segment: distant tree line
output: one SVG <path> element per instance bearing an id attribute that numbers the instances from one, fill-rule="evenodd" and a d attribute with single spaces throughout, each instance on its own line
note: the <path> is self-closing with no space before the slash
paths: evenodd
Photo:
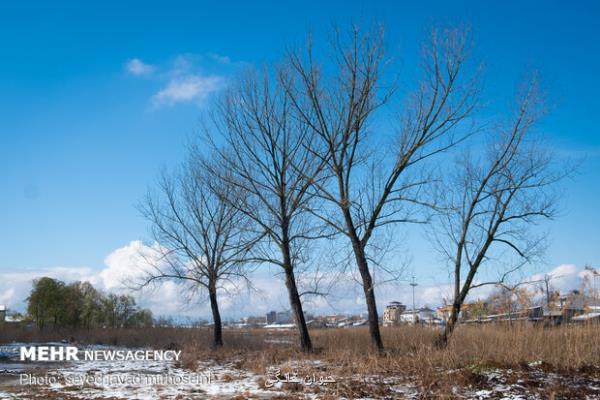
<path id="1" fill-rule="evenodd" d="M 95 288 L 88 282 L 77 282 L 66 284 L 59 280 L 47 277 L 34 280 L 32 289 L 27 301 L 27 315 L 40 329 L 53 328 L 82 328 L 86 329 L 101 328 L 126 328 L 152 326 L 153 318 L 150 310 L 139 308 L 132 296 L 128 295 L 105 294 Z"/>

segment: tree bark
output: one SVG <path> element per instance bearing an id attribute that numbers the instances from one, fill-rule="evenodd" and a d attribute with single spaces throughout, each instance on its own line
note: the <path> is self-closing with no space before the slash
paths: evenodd
<path id="1" fill-rule="evenodd" d="M 459 315 L 463 304 L 469 291 L 477 270 L 472 268 L 469 272 L 461 290 L 455 296 L 450 317 L 442 335 L 438 338 L 437 345 L 441 348 L 446 348 L 449 340 L 457 324 Z M 458 289 L 460 285 L 459 278 L 456 278 L 455 284 L 457 289 Z"/>
<path id="2" fill-rule="evenodd" d="M 449 339 L 453 332 L 457 322 L 460 311 L 461 305 L 460 303 L 454 302 L 452 308 L 450 316 L 442 334 L 438 339 L 437 344 L 439 348 L 446 348 L 448 344 Z"/>
<path id="3" fill-rule="evenodd" d="M 382 352 L 384 349 L 379 327 L 379 321 L 372 278 L 369 270 L 368 263 L 364 250 L 360 245 L 356 244 L 353 246 L 357 264 L 362 280 L 362 284 L 367 305 L 368 314 L 369 330 L 372 345 L 377 351 Z"/>
<path id="4" fill-rule="evenodd" d="M 313 351 L 312 343 L 306 323 L 302 306 L 293 271 L 287 267 L 285 271 L 286 279 L 286 286 L 288 290 L 290 302 L 294 316 L 295 321 L 298 327 L 300 339 L 301 350 L 308 353 Z"/>
<path id="5" fill-rule="evenodd" d="M 294 267 L 292 260 L 291 242 L 289 232 L 289 219 L 287 216 L 286 198 L 282 196 L 280 199 L 280 205 L 281 215 L 285 216 L 281 222 L 281 231 L 282 239 L 280 247 L 283 258 L 282 266 L 284 270 L 286 278 L 286 285 L 288 292 L 290 304 L 294 315 L 294 319 L 297 326 L 300 338 L 300 347 L 303 352 L 308 353 L 313 351 L 312 343 L 305 319 L 301 301 L 295 278 Z"/>
<path id="6" fill-rule="evenodd" d="M 209 295 L 211 307 L 213 318 L 213 347 L 219 347 L 223 346 L 222 331 L 222 323 L 219 309 L 217 299 L 216 285 L 212 282 L 209 286 Z"/>

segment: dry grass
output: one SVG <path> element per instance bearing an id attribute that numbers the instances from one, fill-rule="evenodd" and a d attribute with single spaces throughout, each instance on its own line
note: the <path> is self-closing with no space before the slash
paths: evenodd
<path id="1" fill-rule="evenodd" d="M 459 326 L 447 349 L 441 350 L 433 346 L 437 331 L 427 327 L 409 326 L 381 328 L 386 350 L 385 354 L 379 355 L 371 350 L 367 328 L 339 329 L 321 329 L 310 331 L 316 352 L 308 355 L 296 351 L 294 332 L 266 332 L 262 329 L 238 330 L 224 330 L 225 348 L 216 350 L 211 347 L 212 331 L 206 328 L 159 328 L 38 331 L 6 326 L 0 329 L 0 343 L 15 341 L 54 341 L 74 339 L 79 342 L 118 345 L 135 347 L 146 346 L 161 348 L 171 347 L 184 348 L 191 357 L 229 357 L 242 354 L 260 368 L 288 359 L 316 359 L 325 360 L 354 369 L 367 370 L 375 372 L 402 367 L 421 368 L 427 364 L 446 369 L 452 369 L 475 365 L 500 365 L 511 366 L 540 361 L 559 369 L 579 369 L 600 364 L 600 325 L 582 325 L 547 328 L 516 324 L 512 326 L 493 325 L 473 326 Z"/>
<path id="2" fill-rule="evenodd" d="M 515 366 L 541 361 L 557 369 L 571 370 L 600 365 L 600 326 L 594 325 L 569 326 L 550 328 L 535 327 L 528 325 L 515 325 L 511 327 L 499 325 L 459 326 L 447 349 L 441 350 L 434 346 L 437 331 L 427 327 L 415 327 L 409 326 L 381 329 L 387 350 L 382 356 L 371 350 L 367 328 L 341 329 L 319 329 L 311 332 L 315 350 L 314 354 L 304 354 L 296 350 L 294 335 L 283 333 L 271 333 L 267 336 L 260 330 L 238 332 L 226 331 L 225 337 L 226 347 L 216 352 L 203 340 L 194 340 L 188 343 L 190 353 L 202 356 L 230 356 L 241 354 L 251 361 L 255 369 L 265 367 L 274 363 L 288 360 L 315 359 L 329 361 L 337 365 L 344 365 L 359 372 L 371 371 L 375 373 L 401 368 L 421 369 L 429 365 L 436 368 L 451 369 L 480 365 Z M 273 343 L 273 338 L 279 338 L 279 343 Z M 289 345 L 281 344 L 285 340 L 289 341 Z M 272 340 L 265 342 L 266 337 Z"/>
<path id="3" fill-rule="evenodd" d="M 299 368 L 301 374 L 322 373 L 334 375 L 340 379 L 332 398 L 342 396 L 347 398 L 389 396 L 386 385 L 364 385 L 365 377 L 399 377 L 422 388 L 425 398 L 455 398 L 444 394 L 452 393 L 455 387 L 485 387 L 484 372 L 496 369 L 520 371 L 514 375 L 514 380 L 525 378 L 524 386 L 530 385 L 543 397 L 565 394 L 556 398 L 573 398 L 573 390 L 567 382 L 561 387 L 545 387 L 538 381 L 529 381 L 527 375 L 531 370 L 529 363 L 536 363 L 545 371 L 558 373 L 573 377 L 585 375 L 600 379 L 600 327 L 591 325 L 548 328 L 519 325 L 510 327 L 498 325 L 461 326 L 456 332 L 448 348 L 443 350 L 436 348 L 434 342 L 438 331 L 425 327 L 411 327 L 385 328 L 382 333 L 387 349 L 383 355 L 371 350 L 367 328 L 343 329 L 320 329 L 311 332 L 315 349 L 314 354 L 303 354 L 293 345 L 265 343 L 264 332 L 249 332 L 244 336 L 232 336 L 227 339 L 225 348 L 215 351 L 200 342 L 190 343 L 185 349 L 186 365 L 191 367 L 196 360 L 214 359 L 224 361 L 236 360 L 238 367 L 264 375 L 269 367 L 278 366 L 287 369 Z"/>
<path id="4" fill-rule="evenodd" d="M 80 342 L 133 346 L 152 346 L 158 348 L 183 348 L 182 366 L 194 368 L 197 361 L 212 360 L 231 363 L 240 368 L 264 375 L 269 367 L 300 368 L 302 373 L 315 373 L 333 375 L 340 379 L 333 396 L 352 398 L 368 395 L 386 396 L 385 385 L 364 386 L 355 377 L 394 377 L 416 384 L 426 393 L 436 393 L 435 398 L 446 398 L 438 394 L 451 393 L 455 385 L 476 387 L 481 384 L 482 373 L 495 368 L 527 372 L 534 361 L 545 370 L 573 376 L 588 376 L 600 379 L 600 325 L 584 325 L 547 328 L 519 324 L 511 326 L 494 325 L 474 326 L 459 326 L 448 348 L 443 350 L 436 348 L 434 344 L 438 332 L 430 328 L 406 326 L 382 329 L 386 351 L 383 355 L 371 350 L 367 328 L 341 329 L 322 329 L 310 331 L 316 351 L 311 355 L 298 352 L 293 332 L 266 332 L 262 329 L 248 330 L 224 330 L 225 347 L 216 350 L 211 347 L 211 331 L 207 329 L 166 328 L 65 332 L 36 332 L 0 330 L 0 342 L 12 340 L 30 341 L 35 340 L 55 340 L 73 337 Z M 535 390 L 550 390 L 547 395 L 570 389 L 552 387 Z M 543 386 L 536 382 L 531 385 Z"/>

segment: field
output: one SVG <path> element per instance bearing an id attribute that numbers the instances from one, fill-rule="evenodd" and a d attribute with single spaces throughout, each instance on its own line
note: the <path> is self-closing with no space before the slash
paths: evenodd
<path id="1" fill-rule="evenodd" d="M 0 383 L 0 393 L 19 393 L 20 398 L 175 398 L 266 398 L 289 399 L 315 398 L 330 399 L 386 398 L 439 399 L 467 398 L 471 399 L 571 399 L 600 398 L 600 329 L 594 325 L 587 325 L 546 328 L 521 325 L 460 326 L 448 348 L 440 351 L 434 344 L 436 332 L 432 328 L 408 326 L 382 329 L 387 351 L 381 355 L 369 350 L 368 331 L 362 328 L 342 329 L 321 329 L 311 331 L 316 351 L 312 354 L 304 354 L 296 350 L 294 332 L 267 332 L 263 329 L 247 330 L 225 330 L 225 347 L 217 350 L 210 348 L 210 331 L 206 329 L 160 328 L 141 330 L 104 330 L 73 332 L 26 332 L 18 330 L 0 332 L 0 343 L 54 341 L 66 338 L 74 340 L 77 345 L 90 344 L 126 348 L 143 347 L 182 349 L 182 360 L 172 365 L 97 365 L 78 364 L 72 367 L 49 371 L 64 379 L 67 373 L 132 373 L 168 371 L 177 374 L 210 370 L 215 379 L 209 385 L 154 388 L 130 386 L 117 390 L 113 387 L 88 387 L 80 389 L 59 384 L 55 388 L 41 387 L 26 389 L 5 377 Z"/>

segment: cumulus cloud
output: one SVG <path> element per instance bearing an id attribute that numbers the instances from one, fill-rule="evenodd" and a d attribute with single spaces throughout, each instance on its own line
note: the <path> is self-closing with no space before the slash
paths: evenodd
<path id="1" fill-rule="evenodd" d="M 524 279 L 524 281 L 539 281 L 543 280 L 545 275 L 550 277 L 549 283 L 555 290 L 559 290 L 561 292 L 566 292 L 574 289 L 578 289 L 581 285 L 581 280 L 585 275 L 585 271 L 581 271 L 573 264 L 562 264 L 545 273 L 535 274 L 528 278 Z"/>
<path id="2" fill-rule="evenodd" d="M 159 281 L 152 286 L 131 292 L 130 286 L 139 283 L 139 279 L 155 265 L 161 266 L 159 244 L 148 245 L 139 240 L 134 240 L 128 244 L 115 250 L 105 257 L 104 262 L 106 267 L 98 273 L 99 286 L 107 291 L 133 294 L 139 305 L 152 310 L 155 315 L 202 315 L 208 312 L 208 307 L 200 310 L 191 308 L 186 298 L 182 296 L 182 289 L 175 281 Z"/>
<path id="3" fill-rule="evenodd" d="M 453 293 L 454 289 L 452 285 L 448 284 L 447 285 L 427 286 L 418 291 L 417 297 L 419 300 L 417 306 L 422 305 L 435 306 L 447 303 L 453 298 Z M 473 289 L 469 294 L 469 300 L 484 299 L 488 297 L 496 288 L 492 285 L 486 285 Z"/>
<path id="4" fill-rule="evenodd" d="M 15 294 L 15 290 L 14 288 L 10 288 L 0 293 L 0 304 L 5 304 L 10 303 L 10 302 L 13 298 Z"/>
<path id="5" fill-rule="evenodd" d="M 155 246 L 148 246 L 139 241 L 133 241 L 128 244 L 115 250 L 106 256 L 104 268 L 99 270 L 86 267 L 59 267 L 5 271 L 0 271 L 0 304 L 4 304 L 14 310 L 24 310 L 27 297 L 30 291 L 33 280 L 43 277 L 49 277 L 61 280 L 68 283 L 76 281 L 88 281 L 100 290 L 116 293 L 129 293 L 133 295 L 140 306 L 151 309 L 155 315 L 202 315 L 208 310 L 190 310 L 185 299 L 180 296 L 181 290 L 174 282 L 162 282 L 146 290 L 132 292 L 126 287 L 126 283 L 134 280 L 149 268 L 149 260 L 157 255 Z"/>
<path id="6" fill-rule="evenodd" d="M 231 282 L 223 283 L 218 293 L 220 310 L 223 316 L 235 318 L 251 314 L 261 314 L 271 310 L 281 310 L 289 308 L 287 293 L 283 280 L 273 276 L 279 271 L 275 268 L 270 268 L 265 266 L 249 274 L 253 288 L 248 288 L 241 283 L 235 284 Z M 128 292 L 125 283 L 133 281 L 150 268 L 150 263 L 155 265 L 159 262 L 157 244 L 148 245 L 139 240 L 135 240 L 126 245 L 115 250 L 105 257 L 104 263 L 106 267 L 97 274 L 99 287 L 110 291 L 123 293 Z M 151 309 L 155 315 L 172 315 L 210 318 L 211 314 L 210 305 L 203 294 L 194 295 L 182 286 L 181 282 L 171 281 L 161 281 L 152 286 L 140 291 L 133 292 L 139 305 Z"/>
<path id="7" fill-rule="evenodd" d="M 439 286 L 424 287 L 418 298 L 420 299 L 423 304 L 431 305 L 443 303 L 445 299 L 451 298 L 452 294 L 452 285 L 443 285 Z"/>
<path id="8" fill-rule="evenodd" d="M 210 74 L 200 71 L 198 65 L 203 62 L 199 59 L 191 55 L 181 55 L 175 58 L 170 68 L 165 76 L 165 83 L 164 87 L 154 94 L 151 100 L 153 107 L 156 108 L 163 106 L 171 106 L 182 103 L 192 103 L 201 104 L 211 94 L 220 89 L 224 81 L 222 76 L 214 74 Z"/>
<path id="9" fill-rule="evenodd" d="M 155 315 L 166 315 L 210 318 L 210 307 L 204 297 L 189 298 L 183 295 L 184 291 L 180 285 L 172 281 L 164 281 L 146 290 L 131 292 L 124 286 L 124 282 L 134 279 L 149 268 L 149 259 L 153 263 L 157 262 L 156 244 L 147 245 L 137 239 L 113 251 L 104 258 L 104 268 L 96 269 L 85 267 L 61 267 L 0 271 L 0 303 L 17 310 L 24 310 L 26 298 L 30 290 L 32 280 L 47 276 L 67 282 L 88 281 L 101 290 L 119 293 L 132 293 L 140 306 L 151 309 Z M 221 311 L 225 318 L 236 318 L 246 315 L 259 315 L 269 311 L 289 309 L 288 295 L 278 267 L 262 266 L 250 275 L 253 289 L 228 283 L 219 293 Z M 319 314 L 332 313 L 364 313 L 366 308 L 362 289 L 350 274 L 332 274 L 330 278 L 336 282 L 327 298 L 317 297 L 303 299 L 307 312 Z M 583 278 L 590 276 L 590 272 L 571 264 L 562 264 L 547 272 L 553 277 L 551 285 L 563 293 L 580 287 Z M 452 286 L 447 284 L 435 285 L 420 284 L 415 290 L 416 306 L 427 305 L 433 308 L 452 296 Z M 389 301 L 399 301 L 412 306 L 412 290 L 409 285 L 397 283 L 377 286 L 378 307 L 382 309 Z M 487 297 L 494 287 L 486 285 L 470 294 L 472 299 Z M 544 273 L 532 275 L 524 280 L 543 279 Z"/>
<path id="10" fill-rule="evenodd" d="M 126 288 L 129 282 L 141 276 L 150 266 L 154 262 L 153 258 L 157 258 L 157 252 L 155 247 L 146 245 L 141 241 L 137 240 L 115 250 L 105 257 L 104 262 L 106 266 L 99 274 L 104 288 L 110 290 L 117 289 L 117 290 Z"/>
<path id="11" fill-rule="evenodd" d="M 154 72 L 155 68 L 153 65 L 147 64 L 138 58 L 134 58 L 129 60 L 126 64 L 126 70 L 131 74 L 137 76 L 143 76 L 150 75 Z"/>
<path id="12" fill-rule="evenodd" d="M 150 107 L 155 110 L 162 107 L 170 107 L 180 104 L 188 103 L 202 105 L 209 96 L 224 87 L 226 77 L 246 63 L 232 62 L 229 57 L 214 53 L 209 53 L 204 55 L 185 54 L 176 56 L 169 64 L 158 67 L 148 64 L 137 58 L 130 59 L 126 64 L 127 71 L 133 76 L 147 76 L 152 75 L 152 81 L 148 83 L 159 85 L 150 99 Z"/>
<path id="13" fill-rule="evenodd" d="M 152 103 L 154 107 L 159 107 L 165 105 L 171 106 L 178 103 L 195 102 L 200 103 L 207 98 L 210 94 L 215 92 L 220 88 L 223 78 L 215 76 L 188 75 L 175 77 L 169 81 L 165 87 L 155 94 L 152 98 Z"/>
<path id="14" fill-rule="evenodd" d="M 550 276 L 550 285 L 553 289 L 565 294 L 570 291 L 581 287 L 583 278 L 592 276 L 591 272 L 579 269 L 575 264 L 562 264 L 548 271 L 527 276 L 520 280 L 523 282 L 531 282 L 530 285 L 525 286 L 532 294 L 539 295 L 539 289 L 540 281 L 543 281 L 545 276 Z M 425 287 L 417 292 L 417 298 L 421 300 L 421 304 L 437 305 L 452 298 L 453 286 L 449 285 L 441 285 Z M 492 285 L 487 285 L 474 289 L 469 295 L 470 300 L 479 299 L 486 299 L 496 288 Z"/>
<path id="15" fill-rule="evenodd" d="M 52 267 L 54 268 L 36 269 L 28 269 L 5 271 L 0 271 L 0 303 L 7 306 L 12 309 L 17 309 L 22 310 L 27 297 L 29 294 L 33 279 L 38 279 L 45 276 L 66 281 L 88 281 L 97 286 L 100 282 L 93 269 L 85 267 Z"/>

